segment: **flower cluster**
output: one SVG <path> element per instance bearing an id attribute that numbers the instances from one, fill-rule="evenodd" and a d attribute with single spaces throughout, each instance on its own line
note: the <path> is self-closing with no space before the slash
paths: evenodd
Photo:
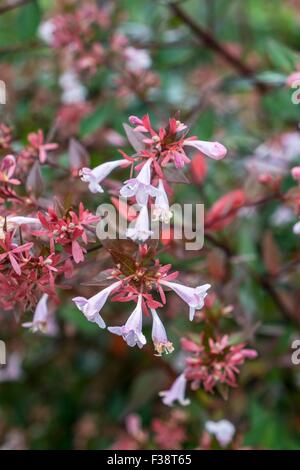
<path id="1" fill-rule="evenodd" d="M 141 119 L 132 116 L 129 121 L 135 128 L 125 127 L 130 141 L 134 139 L 136 153 L 130 156 L 121 151 L 123 159 L 104 163 L 93 169 L 83 167 L 79 172 L 82 181 L 88 184 L 89 190 L 94 194 L 103 192 L 102 183 L 115 168 L 131 166 L 131 172 L 136 171 L 137 175 L 125 181 L 120 190 L 120 195 L 138 206 L 139 212 L 132 227 L 128 228 L 126 234 L 131 240 L 140 242 L 133 260 L 130 256 L 126 263 L 121 263 L 112 270 L 110 277 L 114 282 L 91 298 L 77 297 L 73 299 L 77 306 L 84 314 L 88 320 L 96 323 L 103 329 L 106 325 L 99 313 L 110 295 L 114 293 L 114 299 L 118 301 L 136 301 L 136 306 L 123 326 L 111 326 L 107 329 L 112 333 L 122 336 L 128 345 L 142 348 L 146 343 L 146 339 L 142 332 L 143 312 L 152 317 L 152 337 L 156 352 L 160 354 L 173 351 L 173 344 L 169 342 L 165 329 L 156 309 L 166 303 L 164 289 L 172 289 L 189 307 L 189 319 L 193 320 L 196 310 L 201 310 L 210 284 L 205 284 L 194 288 L 172 281 L 177 277 L 177 273 L 169 273 L 170 265 L 162 266 L 156 258 L 149 261 L 150 248 L 146 242 L 152 233 L 149 228 L 149 206 L 153 209 L 155 220 L 168 221 L 171 216 L 168 197 L 165 186 L 169 186 L 164 170 L 172 164 L 178 170 L 191 161 L 185 152 L 185 147 L 194 147 L 214 158 L 223 158 L 227 152 L 224 146 L 216 142 L 205 142 L 192 137 L 187 137 L 187 126 L 173 118 L 169 120 L 168 126 L 155 132 L 147 115 Z M 161 301 L 155 300 L 152 295 L 152 291 L 157 291 Z"/>
<path id="2" fill-rule="evenodd" d="M 228 316 L 231 311 L 231 308 L 220 306 L 213 296 L 208 296 L 204 310 L 198 316 L 202 322 L 202 330 L 199 335 L 191 334 L 187 337 L 181 338 L 181 346 L 185 356 L 185 366 L 183 371 L 168 390 L 160 392 L 164 404 L 168 406 L 172 406 L 176 400 L 183 406 L 189 405 L 190 400 L 185 397 L 187 383 L 189 382 L 192 390 L 196 390 L 202 387 L 208 393 L 218 390 L 221 394 L 225 394 L 224 387 L 231 388 L 237 386 L 237 377 L 240 372 L 240 366 L 244 364 L 245 360 L 256 358 L 257 352 L 252 349 L 246 348 L 246 343 L 239 340 L 233 335 L 231 337 L 221 332 L 219 324 L 222 319 Z"/>
<path id="3" fill-rule="evenodd" d="M 140 416 L 136 414 L 129 414 L 125 420 L 125 429 L 120 432 L 110 449 L 115 450 L 137 450 L 158 448 L 159 449 L 177 450 L 184 449 L 187 442 L 191 442 L 190 436 L 191 430 L 189 426 L 190 418 L 185 410 L 171 409 L 167 416 L 160 418 L 156 417 L 152 419 L 149 428 L 142 425 L 142 421 Z M 218 421 L 209 420 L 203 423 L 203 431 L 198 439 L 200 422 L 195 428 L 197 431 L 198 444 L 196 448 L 198 450 L 242 449 L 242 436 L 238 433 L 234 424 L 227 419 L 222 419 Z"/>
<path id="4" fill-rule="evenodd" d="M 122 19 L 112 1 L 100 6 L 95 2 L 91 0 L 73 11 L 69 9 L 58 14 L 40 24 L 39 33 L 40 38 L 57 52 L 61 58 L 65 68 L 59 80 L 60 85 L 63 91 L 61 98 L 63 105 L 59 113 L 61 118 L 65 118 L 65 112 L 77 109 L 83 110 L 83 106 L 87 98 L 87 90 L 80 80 L 85 78 L 85 81 L 99 72 L 102 66 L 112 72 L 112 82 L 114 89 L 118 96 L 127 98 L 133 95 L 144 97 L 153 89 L 159 86 L 159 77 L 150 70 L 152 63 L 151 57 L 146 49 L 134 47 L 127 36 L 117 28 Z"/>
<path id="5" fill-rule="evenodd" d="M 191 321 L 195 312 L 203 307 L 205 298 L 210 285 L 208 284 L 194 288 L 189 287 L 172 281 L 178 276 L 177 272 L 169 273 L 171 265 L 161 265 L 158 260 L 149 260 L 149 250 L 144 246 L 138 249 L 134 258 L 121 258 L 121 262 L 117 266 L 106 273 L 107 279 L 115 280 L 110 285 L 89 299 L 82 297 L 76 297 L 72 299 L 88 320 L 97 324 L 102 328 L 106 327 L 105 323 L 100 313 L 109 296 L 113 294 L 113 301 L 126 302 L 132 301 L 136 302 L 136 306 L 123 326 L 108 326 L 110 332 L 123 337 L 127 344 L 132 347 L 137 345 L 141 349 L 146 343 L 146 339 L 142 331 L 143 318 L 144 314 L 152 317 L 152 338 L 156 352 L 160 355 L 164 352 L 169 353 L 174 349 L 172 343 L 168 340 L 167 333 L 156 309 L 163 306 L 166 302 L 164 288 L 173 290 L 189 307 Z M 153 295 L 158 295 L 158 301 Z"/>
<path id="6" fill-rule="evenodd" d="M 245 343 L 230 344 L 227 334 L 215 340 L 209 338 L 207 347 L 203 346 L 204 335 L 200 335 L 199 342 L 194 341 L 184 338 L 181 341 L 183 350 L 192 354 L 187 358 L 186 363 L 185 376 L 187 380 L 191 382 L 191 386 L 195 391 L 201 384 L 206 391 L 210 392 L 219 384 L 225 384 L 231 387 L 237 387 L 237 381 L 236 377 L 239 373 L 239 367 L 244 363 L 246 359 L 251 359 L 257 356 L 256 351 L 245 348 Z"/>
<path id="7" fill-rule="evenodd" d="M 71 254 L 74 261 L 78 263 L 84 260 L 85 249 L 80 243 L 88 244 L 88 234 L 87 230 L 91 228 L 93 224 L 99 220 L 99 216 L 94 216 L 91 212 L 85 209 L 81 202 L 79 206 L 78 214 L 71 209 L 66 212 L 63 216 L 59 216 L 55 210 L 49 207 L 47 215 L 41 212 L 38 213 L 38 217 L 42 227 L 42 231 L 36 231 L 34 235 L 43 236 L 47 236 L 50 240 L 50 245 L 53 250 L 55 244 L 63 247 L 66 253 Z"/>
<path id="8" fill-rule="evenodd" d="M 73 263 L 77 264 L 85 259 L 87 243 L 94 241 L 95 223 L 100 219 L 89 211 L 80 202 L 78 209 L 72 206 L 65 209 L 59 204 L 54 205 L 46 198 L 39 198 L 40 187 L 44 186 L 41 171 L 41 165 L 51 168 L 53 163 L 48 160 L 48 152 L 57 148 L 58 144 L 45 141 L 43 131 L 29 133 L 27 137 L 28 144 L 23 148 L 16 144 L 8 127 L 3 124 L 0 127 L 3 135 L 2 144 L 2 151 L 6 153 L 0 161 L 0 275 L 1 279 L 0 294 L 0 309 L 14 311 L 17 315 L 36 308 L 33 321 L 25 323 L 35 331 L 45 331 L 49 312 L 47 306 L 48 297 L 58 303 L 57 284 L 63 278 L 70 278 L 73 274 Z"/>
<path id="9" fill-rule="evenodd" d="M 153 200 L 152 208 L 154 219 L 168 222 L 172 215 L 170 210 L 167 191 L 170 191 L 166 169 L 173 166 L 178 170 L 191 161 L 186 152 L 187 147 L 191 147 L 214 159 L 222 159 L 226 154 L 226 148 L 218 142 L 210 142 L 198 140 L 194 137 L 187 137 L 188 130 L 187 126 L 174 118 L 170 119 L 167 127 L 154 131 L 148 115 L 140 119 L 134 115 L 128 119 L 134 128 L 126 128 L 130 141 L 134 143 L 136 153 L 130 157 L 122 151 L 123 159 L 104 163 L 93 169 L 83 167 L 80 172 L 82 181 L 87 182 L 92 193 L 103 192 L 101 184 L 114 168 L 131 166 L 131 172 L 138 171 L 137 175 L 125 181 L 120 191 L 120 196 L 136 202 L 140 209 L 139 214 L 136 219 L 134 226 L 127 230 L 127 236 L 135 241 L 145 242 L 152 234 L 149 225 L 148 205 L 150 200 Z"/>

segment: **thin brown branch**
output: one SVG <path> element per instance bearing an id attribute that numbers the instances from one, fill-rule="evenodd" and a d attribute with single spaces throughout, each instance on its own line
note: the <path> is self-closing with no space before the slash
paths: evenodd
<path id="1" fill-rule="evenodd" d="M 256 71 L 251 67 L 230 51 L 223 45 L 217 41 L 217 40 L 211 32 L 200 25 L 191 17 L 176 3 L 170 3 L 169 5 L 172 12 L 186 24 L 199 40 L 225 60 L 229 64 L 243 77 L 252 78 L 257 89 L 262 93 L 268 91 L 269 87 L 255 78 Z"/>
<path id="2" fill-rule="evenodd" d="M 260 285 L 265 292 L 272 300 L 284 318 L 285 318 L 292 322 L 299 327 L 300 323 L 300 319 L 289 307 L 283 300 L 274 285 L 271 281 L 266 274 L 261 274 L 257 273 L 252 269 L 248 266 L 243 266 L 247 274 L 259 285 Z M 206 239 L 213 245 L 222 250 L 225 255 L 228 262 L 232 259 L 235 255 L 232 249 L 228 246 L 226 242 L 218 240 L 210 234 L 205 234 Z"/>
<path id="3" fill-rule="evenodd" d="M 33 0 L 16 0 L 12 1 L 7 1 L 7 3 L 1 6 L 0 7 L 0 15 L 12 10 L 19 7 L 31 2 Z"/>

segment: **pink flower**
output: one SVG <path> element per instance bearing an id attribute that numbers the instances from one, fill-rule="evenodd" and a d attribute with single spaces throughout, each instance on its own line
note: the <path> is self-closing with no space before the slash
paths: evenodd
<path id="1" fill-rule="evenodd" d="M 295 180 L 299 183 L 300 183 L 300 166 L 295 166 L 297 167 L 292 168 L 291 172 L 292 176 L 294 179 Z"/>
<path id="2" fill-rule="evenodd" d="M 142 321 L 143 317 L 142 304 L 142 296 L 141 293 L 138 297 L 138 301 L 136 307 L 124 325 L 120 327 L 108 327 L 108 330 L 112 333 L 116 334 L 123 337 L 123 338 L 130 347 L 134 347 L 136 344 L 141 349 L 146 343 L 146 339 L 142 332 Z"/>
<path id="3" fill-rule="evenodd" d="M 33 246 L 33 243 L 29 242 L 19 246 L 13 243 L 14 232 L 7 232 L 5 235 L 5 239 L 3 240 L 0 239 L 0 247 L 4 251 L 0 255 L 0 262 L 7 258 L 9 260 L 12 267 L 16 274 L 20 276 L 21 274 L 21 264 L 26 260 L 26 256 L 28 256 L 30 248 Z"/>
<path id="4" fill-rule="evenodd" d="M 209 336 L 208 343 L 202 332 L 199 343 L 185 338 L 181 340 L 183 350 L 192 354 L 192 356 L 187 357 L 186 362 L 185 376 L 188 381 L 191 381 L 191 386 L 195 391 L 202 384 L 206 392 L 212 392 L 215 386 L 220 383 L 225 384 L 230 387 L 237 387 L 237 380 L 236 376 L 240 373 L 238 366 L 243 365 L 246 359 L 254 359 L 257 355 L 256 350 L 245 349 L 245 343 L 230 345 L 228 335 L 220 336 L 215 339 Z"/>
<path id="5" fill-rule="evenodd" d="M 100 328 L 105 328 L 106 326 L 104 321 L 99 313 L 103 307 L 107 300 L 110 294 L 119 287 L 123 282 L 119 281 L 112 284 L 95 295 L 89 299 L 82 297 L 76 297 L 72 299 L 80 311 L 84 314 L 88 321 L 96 323 Z"/>
<path id="6" fill-rule="evenodd" d="M 156 311 L 157 310 L 150 308 L 151 312 L 153 321 L 152 328 L 152 338 L 157 355 L 160 356 L 165 352 L 168 354 L 173 352 L 174 350 L 173 344 L 168 340 L 165 328 Z"/>
<path id="7" fill-rule="evenodd" d="M 137 241 L 145 242 L 153 233 L 149 228 L 149 219 L 147 206 L 142 206 L 142 207 L 139 214 L 134 223 L 135 223 L 134 228 L 128 228 L 126 231 L 126 236 L 127 236 L 132 239 L 132 240 Z"/>
<path id="8" fill-rule="evenodd" d="M 80 203 L 79 206 L 78 216 L 73 210 L 69 210 L 63 217 L 59 216 L 52 208 L 48 208 L 48 215 L 38 212 L 38 216 L 44 230 L 37 231 L 33 234 L 37 236 L 43 236 L 47 235 L 50 239 L 52 244 L 54 241 L 62 246 L 64 246 L 66 251 L 71 253 L 75 262 L 78 263 L 84 260 L 85 249 L 79 244 L 80 238 L 86 245 L 88 242 L 87 228 L 99 220 L 99 216 L 95 216 L 85 209 L 82 203 Z"/>
<path id="9" fill-rule="evenodd" d="M 169 222 L 172 217 L 172 213 L 170 210 L 168 198 L 167 194 L 164 188 L 164 185 L 162 179 L 159 179 L 158 190 L 159 192 L 156 197 L 153 212 L 153 220 L 160 220 L 165 223 L 169 223 Z"/>
<path id="10" fill-rule="evenodd" d="M 300 71 L 295 71 L 297 72 L 294 72 L 287 77 L 286 82 L 287 86 L 292 87 L 290 88 L 295 88 L 300 85 Z"/>
<path id="11" fill-rule="evenodd" d="M 47 330 L 49 313 L 47 308 L 48 294 L 43 294 L 38 303 L 36 307 L 32 322 L 27 322 L 22 325 L 25 328 L 30 328 L 32 331 L 34 333 L 39 331 L 45 334 Z"/>
<path id="12" fill-rule="evenodd" d="M 170 413 L 166 420 L 156 418 L 151 421 L 152 429 L 154 433 L 154 442 L 158 445 L 160 449 L 174 450 L 178 450 L 182 448 L 183 443 L 187 440 L 187 435 L 185 427 L 184 416 L 184 412 L 180 410 L 174 410 L 174 413 Z"/>
<path id="13" fill-rule="evenodd" d="M 79 173 L 82 181 L 89 183 L 89 189 L 92 193 L 103 192 L 103 189 L 100 184 L 115 168 L 122 167 L 126 167 L 131 163 L 123 159 L 121 160 L 113 161 L 102 164 L 93 169 L 86 168 L 82 168 Z"/>
<path id="14" fill-rule="evenodd" d="M 28 140 L 32 147 L 38 151 L 39 157 L 40 162 L 43 163 L 46 161 L 47 157 L 47 151 L 49 151 L 57 149 L 58 145 L 59 144 L 53 143 L 44 143 L 44 135 L 42 130 L 41 129 L 34 133 L 33 132 L 28 135 Z"/>
<path id="15" fill-rule="evenodd" d="M 14 156 L 12 155 L 8 155 L 2 159 L 0 166 L 0 182 L 5 183 L 14 184 L 12 185 L 17 185 L 21 184 L 19 180 L 14 178 L 12 178 L 16 169 L 16 161 Z"/>
<path id="16" fill-rule="evenodd" d="M 184 373 L 182 373 L 175 381 L 172 385 L 170 389 L 165 391 L 160 391 L 159 396 L 163 397 L 163 403 L 168 406 L 173 406 L 174 402 L 174 401 L 178 401 L 182 406 L 186 406 L 190 404 L 190 400 L 186 398 L 185 397 L 186 386 L 187 382 Z"/>
<path id="17" fill-rule="evenodd" d="M 143 49 L 137 49 L 133 47 L 126 47 L 124 53 L 126 61 L 126 65 L 128 69 L 134 72 L 142 70 L 147 69 L 151 66 L 151 59 L 147 50 Z"/>
<path id="18" fill-rule="evenodd" d="M 153 159 L 149 158 L 142 168 L 140 172 L 136 178 L 133 178 L 126 181 L 120 191 L 120 195 L 127 198 L 135 196 L 138 204 L 142 205 L 146 205 L 148 201 L 148 196 L 156 196 L 159 190 L 151 185 L 151 170 L 152 160 Z"/>
<path id="19" fill-rule="evenodd" d="M 183 141 L 183 146 L 188 146 L 193 147 L 207 156 L 216 160 L 218 160 L 222 159 L 226 156 L 227 152 L 227 150 L 225 146 L 218 142 L 212 142 L 197 140 L 187 139 Z"/>
<path id="20" fill-rule="evenodd" d="M 206 284 L 193 288 L 176 283 L 162 280 L 159 283 L 171 289 L 185 302 L 189 305 L 189 318 L 191 322 L 195 316 L 195 311 L 203 308 L 204 304 L 204 300 L 207 294 L 207 290 L 212 286 L 210 284 Z"/>

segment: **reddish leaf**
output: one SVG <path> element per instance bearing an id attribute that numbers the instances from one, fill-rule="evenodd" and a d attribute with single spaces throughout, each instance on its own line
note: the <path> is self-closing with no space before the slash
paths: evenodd
<path id="1" fill-rule="evenodd" d="M 144 150 L 145 148 L 145 143 L 143 142 L 144 138 L 145 138 L 143 134 L 138 132 L 131 128 L 128 124 L 124 123 L 123 127 L 127 136 L 128 140 L 135 151 L 138 153 Z"/>
<path id="2" fill-rule="evenodd" d="M 84 259 L 83 251 L 79 244 L 75 239 L 72 243 L 72 255 L 74 259 L 75 263 L 78 263 L 85 260 Z"/>
<path id="3" fill-rule="evenodd" d="M 267 231 L 264 235 L 262 244 L 263 254 L 263 258 L 265 266 L 267 270 L 271 275 L 275 275 L 279 272 L 280 268 L 280 254 L 277 245 L 276 245 L 271 232 Z"/>
<path id="4" fill-rule="evenodd" d="M 190 170 L 193 182 L 197 184 L 201 184 L 203 182 L 206 177 L 207 173 L 207 166 L 206 161 L 202 153 L 196 153 L 193 157 L 190 166 Z"/>
<path id="5" fill-rule="evenodd" d="M 35 196 L 39 196 L 42 194 L 44 187 L 43 178 L 41 173 L 41 169 L 40 165 L 38 161 L 36 161 L 30 170 L 28 175 L 27 178 L 26 184 L 26 188 L 29 193 L 33 193 Z"/>
<path id="6" fill-rule="evenodd" d="M 84 167 L 88 167 L 90 162 L 89 156 L 86 150 L 81 144 L 80 142 L 73 138 L 71 138 L 69 142 L 68 153 L 70 165 L 72 172 L 76 171 L 81 168 Z"/>
<path id="7" fill-rule="evenodd" d="M 211 230 L 220 230 L 230 224 L 234 219 L 239 209 L 244 206 L 245 202 L 245 195 L 243 190 L 239 189 L 230 192 L 216 201 L 212 208 L 208 212 L 205 222 L 205 228 Z"/>

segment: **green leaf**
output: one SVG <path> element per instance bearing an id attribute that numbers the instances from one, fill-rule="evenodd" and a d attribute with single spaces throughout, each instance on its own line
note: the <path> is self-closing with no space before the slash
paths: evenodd
<path id="1" fill-rule="evenodd" d="M 103 125 L 109 121 L 113 114 L 114 108 L 111 103 L 98 107 L 94 112 L 87 116 L 81 121 L 80 128 L 80 136 L 85 137 L 100 129 Z"/>
<path id="2" fill-rule="evenodd" d="M 40 22 L 41 18 L 41 12 L 40 7 L 38 1 L 33 1 L 19 9 L 18 14 L 16 20 L 16 29 L 15 31 L 20 41 L 28 40 L 34 38 Z"/>
<path id="3" fill-rule="evenodd" d="M 286 46 L 279 42 L 273 39 L 271 39 L 267 42 L 266 47 L 267 53 L 272 63 L 278 68 L 287 72 L 291 72 L 295 69 L 297 58 L 296 53 Z"/>

